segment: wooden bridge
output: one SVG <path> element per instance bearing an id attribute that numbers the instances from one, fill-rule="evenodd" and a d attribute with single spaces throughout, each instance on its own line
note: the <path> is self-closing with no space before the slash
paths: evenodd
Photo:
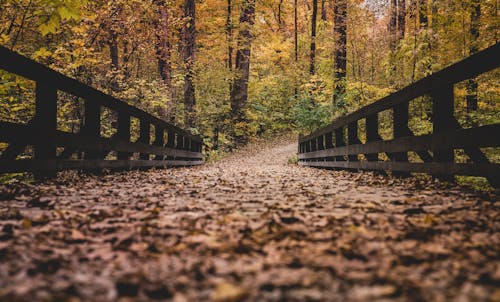
<path id="1" fill-rule="evenodd" d="M 299 165 L 315 167 L 374 170 L 390 170 L 396 172 L 414 172 L 427 173 L 439 176 L 461 175 L 484 176 L 495 186 L 500 186 L 500 164 L 490 162 L 479 147 L 500 147 L 500 123 L 466 129 L 462 129 L 454 115 L 454 84 L 479 76 L 500 66 L 500 43 L 489 48 L 460 62 L 448 67 L 374 103 L 335 121 L 329 125 L 299 139 Z M 409 101 L 422 96 L 429 96 L 432 103 L 432 134 L 415 136 L 409 128 Z M 392 110 L 392 140 L 383 140 L 379 133 L 379 114 L 387 110 Z M 456 163 L 454 153 L 454 149 L 463 149 L 472 162 L 468 163 Z M 358 123 L 365 120 L 365 142 L 360 141 Z M 408 152 L 417 152 L 421 162 L 409 162 Z M 382 161 L 378 155 L 384 152 L 391 161 Z"/>
<path id="2" fill-rule="evenodd" d="M 202 140 L 200 136 L 195 135 L 168 123 L 124 102 L 22 56 L 4 47 L 0 47 L 0 69 L 36 82 L 36 116 L 26 125 L 16 124 L 0 120 L 0 142 L 7 142 L 9 146 L 0 157 L 0 173 L 13 172 L 51 172 L 70 169 L 86 170 L 145 168 L 164 166 L 189 166 L 202 164 Z M 83 126 L 79 133 L 62 132 L 57 129 L 57 113 L 58 91 L 65 92 L 84 100 Z M 117 114 L 116 134 L 110 138 L 101 137 L 101 117 L 104 107 Z M 131 141 L 131 120 L 132 116 L 140 120 L 140 138 L 136 141 Z M 15 159 L 24 151 L 27 146 L 33 146 L 35 156 L 31 159 Z M 154 126 L 154 139 L 152 142 L 150 133 Z M 111 151 L 116 151 L 116 156 L 109 156 Z M 76 158 L 76 154 L 83 154 L 83 157 Z"/>

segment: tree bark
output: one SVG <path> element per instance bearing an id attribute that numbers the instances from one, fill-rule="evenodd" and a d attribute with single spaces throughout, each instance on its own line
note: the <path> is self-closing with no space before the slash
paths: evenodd
<path id="1" fill-rule="evenodd" d="M 321 0 L 321 17 L 322 21 L 327 21 L 327 15 L 326 4 L 326 0 Z"/>
<path id="2" fill-rule="evenodd" d="M 397 27 L 398 14 L 397 5 L 397 0 L 391 0 L 390 11 L 390 18 L 388 28 L 389 33 L 390 37 L 390 48 L 392 52 L 394 52 L 396 47 Z"/>
<path id="3" fill-rule="evenodd" d="M 397 40 L 399 41 L 404 38 L 406 29 L 406 1 L 404 0 L 398 0 L 398 20 L 397 27 L 398 35 Z"/>
<path id="4" fill-rule="evenodd" d="M 171 56 L 171 47 L 169 37 L 169 16 L 165 0 L 155 0 L 156 19 L 154 21 L 155 32 L 156 38 L 155 47 L 157 59 L 157 67 L 159 75 L 168 91 L 170 95 L 167 102 L 163 115 L 168 121 L 173 121 L 173 96 L 172 79 Z"/>
<path id="5" fill-rule="evenodd" d="M 193 71 L 195 56 L 195 0 L 185 0 L 184 5 L 184 16 L 185 22 L 183 28 L 183 59 L 185 68 L 184 83 L 184 101 L 185 123 L 186 127 L 195 127 L 195 89 L 193 81 Z"/>
<path id="6" fill-rule="evenodd" d="M 232 47 L 233 39 L 233 31 L 231 18 L 232 6 L 231 0 L 227 0 L 227 8 L 226 29 L 226 39 L 228 46 L 228 52 L 227 65 L 229 70 L 232 71 L 233 67 L 233 59 L 232 61 L 233 53 L 233 45 Z"/>
<path id="7" fill-rule="evenodd" d="M 313 5 L 311 23 L 311 32 L 310 53 L 310 66 L 309 70 L 311 75 L 315 75 L 315 68 L 316 46 L 316 32 L 317 18 L 317 14 L 318 0 L 313 0 Z"/>
<path id="8" fill-rule="evenodd" d="M 294 59 L 296 63 L 298 60 L 298 15 L 297 0 L 294 0 Z"/>
<path id="9" fill-rule="evenodd" d="M 346 91 L 346 60 L 347 52 L 346 48 L 347 42 L 347 0 L 336 0 L 334 6 L 334 32 L 336 40 L 334 54 L 334 71 L 335 77 L 334 81 L 335 85 L 334 91 L 333 102 L 334 107 L 339 104 L 344 100 Z"/>
<path id="10" fill-rule="evenodd" d="M 472 0 L 471 5 L 471 11 L 470 16 L 471 20 L 470 27 L 470 36 L 469 55 L 473 55 L 479 51 L 480 26 L 481 8 L 480 0 Z M 469 79 L 466 84 L 467 92 L 466 99 L 468 112 L 476 111 L 478 108 L 478 98 L 477 96 L 478 84 L 476 79 Z"/>
<path id="11" fill-rule="evenodd" d="M 238 45 L 236 55 L 235 69 L 237 74 L 231 90 L 230 98 L 231 106 L 231 116 L 234 122 L 244 122 L 246 119 L 245 113 L 248 97 L 248 84 L 250 68 L 251 46 L 253 37 L 251 31 L 254 23 L 255 11 L 255 0 L 243 0 L 242 9 L 239 21 Z M 245 141 L 245 137 L 238 134 L 237 141 L 241 143 Z"/>

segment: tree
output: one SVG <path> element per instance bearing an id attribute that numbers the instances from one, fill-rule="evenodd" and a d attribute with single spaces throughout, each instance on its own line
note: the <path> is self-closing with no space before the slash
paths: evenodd
<path id="1" fill-rule="evenodd" d="M 184 0 L 184 20 L 185 22 L 183 27 L 182 36 L 183 49 L 182 53 L 185 71 L 184 78 L 184 102 L 185 122 L 185 126 L 190 127 L 194 127 L 195 123 L 195 116 L 194 112 L 195 108 L 195 91 L 193 79 L 193 71 L 195 56 L 195 36 L 196 32 L 195 27 L 195 0 Z"/>
<path id="2" fill-rule="evenodd" d="M 346 86 L 347 46 L 347 0 L 336 0 L 334 6 L 334 32 L 336 40 L 334 54 L 334 85 L 333 106 L 336 107 L 344 101 L 346 90 Z"/>
<path id="3" fill-rule="evenodd" d="M 398 34 L 397 39 L 398 41 L 404 38 L 405 37 L 406 23 L 406 1 L 404 0 L 398 0 L 398 19 L 397 26 Z"/>
<path id="4" fill-rule="evenodd" d="M 390 38 L 390 47 L 392 52 L 394 52 L 396 48 L 397 34 L 397 25 L 398 17 L 397 0 L 391 0 L 390 9 L 390 18 L 388 27 Z"/>
<path id="5" fill-rule="evenodd" d="M 469 29 L 470 36 L 469 55 L 473 55 L 479 51 L 479 44 L 480 32 L 479 32 L 481 13 L 481 5 L 480 0 L 471 0 L 470 25 L 470 31 Z M 476 111 L 478 108 L 478 98 L 477 96 L 478 84 L 476 79 L 469 79 L 467 82 L 467 93 L 466 97 L 467 109 L 468 112 Z"/>
<path id="6" fill-rule="evenodd" d="M 254 24 L 255 10 L 255 0 L 243 0 L 241 14 L 239 20 L 239 25 L 238 42 L 236 56 L 235 69 L 237 73 L 236 78 L 232 87 L 230 96 L 231 110 L 231 116 L 236 123 L 246 121 L 245 108 L 247 104 L 248 96 L 248 82 L 250 74 L 251 45 L 253 36 L 251 31 Z M 243 135 L 235 134 L 237 142 L 241 143 L 246 141 L 246 137 Z"/>
<path id="7" fill-rule="evenodd" d="M 316 38 L 317 18 L 317 14 L 318 0 L 313 0 L 313 5 L 311 21 L 311 32 L 310 53 L 310 66 L 309 71 L 311 75 L 314 75 L 315 71 L 315 67 L 316 47 Z"/>
<path id="8" fill-rule="evenodd" d="M 156 16 L 153 23 L 154 24 L 156 40 L 155 44 L 155 48 L 157 59 L 158 72 L 164 84 L 170 93 L 169 101 L 165 107 L 164 117 L 168 120 L 173 121 L 173 109 L 172 78 L 171 55 L 171 47 L 169 39 L 170 34 L 169 25 L 169 16 L 166 5 L 165 0 L 154 0 Z"/>

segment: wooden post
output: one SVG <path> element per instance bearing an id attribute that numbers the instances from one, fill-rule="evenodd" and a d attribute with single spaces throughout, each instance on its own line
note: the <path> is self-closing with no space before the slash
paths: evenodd
<path id="1" fill-rule="evenodd" d="M 34 146 L 34 158 L 41 160 L 56 159 L 56 148 L 53 143 L 53 136 L 57 128 L 57 88 L 51 80 L 46 81 L 38 81 L 36 84 L 36 108 L 34 128 L 41 135 L 45 137 L 45 142 Z M 57 176 L 54 171 L 50 173 L 35 173 L 35 178 L 40 179 Z"/>
<path id="2" fill-rule="evenodd" d="M 324 135 L 320 135 L 322 136 L 319 136 L 317 140 L 318 142 L 318 150 L 325 150 L 324 141 Z"/>
<path id="3" fill-rule="evenodd" d="M 394 139 L 410 136 L 412 134 L 409 132 L 408 123 L 409 116 L 408 109 L 408 103 L 406 102 L 401 104 L 394 107 L 393 112 L 393 123 Z M 407 152 L 402 152 L 400 153 L 394 153 L 394 161 L 403 162 L 408 162 L 408 156 Z"/>
<path id="4" fill-rule="evenodd" d="M 155 125 L 155 136 L 154 145 L 156 146 L 163 147 L 164 145 L 164 128 L 163 128 L 159 125 Z M 165 156 L 161 155 L 156 155 L 155 158 L 155 160 L 163 160 Z"/>
<path id="5" fill-rule="evenodd" d="M 348 124 L 348 141 L 349 145 L 353 145 L 361 143 L 358 137 L 358 125 L 357 121 L 355 121 Z M 359 161 L 358 155 L 349 155 L 348 158 L 349 161 Z"/>
<path id="6" fill-rule="evenodd" d="M 439 88 L 439 90 L 433 91 L 431 95 L 433 104 L 433 134 L 445 133 L 455 129 L 456 122 L 454 118 L 454 96 L 453 85 Z M 454 151 L 451 149 L 434 149 L 433 152 L 435 162 L 454 162 Z"/>
<path id="7" fill-rule="evenodd" d="M 409 112 L 409 105 L 408 101 L 398 105 L 393 108 L 393 127 L 394 139 L 411 136 L 412 135 L 410 131 L 408 126 Z M 392 154 L 392 160 L 395 162 L 408 162 L 408 152 L 399 152 Z M 407 172 L 393 172 L 393 176 L 404 177 L 408 177 L 412 175 Z"/>
<path id="8" fill-rule="evenodd" d="M 150 145 L 150 135 L 151 125 L 149 121 L 147 120 L 141 119 L 140 122 L 140 136 L 138 141 L 144 144 Z M 140 159 L 143 160 L 149 160 L 149 153 L 141 153 L 140 155 Z"/>
<path id="9" fill-rule="evenodd" d="M 366 141 L 368 142 L 372 142 L 380 140 L 380 136 L 378 130 L 379 121 L 378 117 L 378 113 L 375 114 L 367 116 L 366 121 Z M 365 154 L 366 157 L 368 161 L 377 161 L 379 160 L 378 153 L 373 153 L 375 154 Z"/>
<path id="10" fill-rule="evenodd" d="M 318 150 L 317 147 L 318 138 L 317 137 L 313 137 L 315 138 L 311 139 L 311 151 L 314 152 Z"/>
<path id="11" fill-rule="evenodd" d="M 85 100 L 84 107 L 84 113 L 82 133 L 87 136 L 98 138 L 100 137 L 100 132 L 101 124 L 100 113 L 101 107 L 98 103 L 87 100 Z M 85 154 L 85 159 L 97 159 L 102 156 L 98 152 L 86 151 Z"/>
<path id="12" fill-rule="evenodd" d="M 118 112 L 118 125 L 117 138 L 125 141 L 130 142 L 130 116 L 128 113 L 122 112 Z M 118 152 L 118 159 L 121 160 L 126 160 L 130 159 L 130 153 L 126 152 Z"/>
<path id="13" fill-rule="evenodd" d="M 173 130 L 169 129 L 167 131 L 167 142 L 166 146 L 169 148 L 174 149 L 175 147 L 175 133 Z M 167 156 L 167 159 L 170 160 L 174 159 L 174 157 L 172 156 Z"/>
<path id="14" fill-rule="evenodd" d="M 342 127 L 335 129 L 335 145 L 336 147 L 340 147 L 345 146 L 344 132 L 343 127 Z M 336 156 L 335 159 L 337 161 L 345 161 L 345 160 L 344 156 Z"/>

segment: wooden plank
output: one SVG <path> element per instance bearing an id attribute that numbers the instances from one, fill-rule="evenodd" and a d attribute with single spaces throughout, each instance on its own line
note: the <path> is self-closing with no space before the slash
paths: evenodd
<path id="1" fill-rule="evenodd" d="M 500 42 L 493 46 L 446 68 L 414 83 L 376 102 L 364 107 L 357 111 L 339 119 L 327 126 L 319 129 L 308 135 L 300 137 L 302 142 L 334 130 L 347 124 L 352 122 L 394 107 L 402 103 L 406 103 L 415 98 L 431 92 L 431 90 L 446 86 L 449 86 L 467 79 L 475 77 L 481 74 L 492 70 L 500 66 Z"/>
<path id="2" fill-rule="evenodd" d="M 500 164 L 485 163 L 477 164 L 438 163 L 413 163 L 381 161 L 375 162 L 361 161 L 357 162 L 319 161 L 317 162 L 311 161 L 309 162 L 299 162 L 299 165 L 304 166 L 324 168 L 338 168 L 349 169 L 372 170 L 397 171 L 404 172 L 427 173 L 437 175 L 457 175 L 480 176 L 490 176 L 500 177 Z"/>
<path id="3" fill-rule="evenodd" d="M 180 160 L 163 160 L 159 161 L 151 160 L 102 160 L 98 159 L 84 160 L 18 160 L 0 161 L 0 173 L 31 172 L 61 171 L 66 170 L 89 170 L 112 169 L 122 169 L 145 168 L 159 167 L 182 166 L 193 166 L 202 165 L 203 161 L 198 160 L 194 161 Z"/>
<path id="4" fill-rule="evenodd" d="M 91 137 L 81 134 L 76 134 L 59 131 L 56 131 L 53 135 L 52 146 L 58 147 L 62 146 L 69 147 L 73 147 L 84 151 L 88 150 L 91 151 L 106 152 L 110 150 L 116 151 L 145 153 L 157 155 L 162 155 L 175 157 L 194 158 L 200 159 L 204 156 L 199 152 L 194 152 L 169 148 L 148 145 L 137 142 L 128 142 L 113 138 L 99 138 Z M 33 127 L 6 122 L 0 122 L 0 141 L 7 142 L 15 140 L 21 142 L 26 145 L 46 142 L 44 137 Z"/>
<path id="5" fill-rule="evenodd" d="M 452 132 L 433 135 L 413 136 L 384 141 L 369 142 L 365 144 L 361 144 L 334 148 L 326 150 L 299 154 L 299 159 L 309 159 L 322 158 L 336 156 L 343 156 L 355 154 L 365 154 L 387 152 L 418 151 L 436 149 L 445 147 L 450 148 L 487 147 L 500 147 L 500 122 L 499 124 L 489 125 L 476 128 L 456 130 Z"/>

